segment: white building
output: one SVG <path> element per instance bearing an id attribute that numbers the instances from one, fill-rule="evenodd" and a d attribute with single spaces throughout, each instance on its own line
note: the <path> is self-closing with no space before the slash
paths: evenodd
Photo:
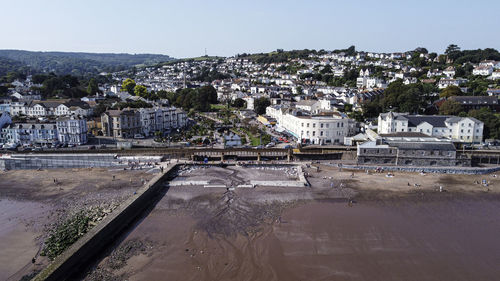
<path id="1" fill-rule="evenodd" d="M 455 75 L 455 68 L 452 66 L 450 66 L 446 68 L 443 72 L 444 75 L 449 78 L 453 78 Z"/>
<path id="2" fill-rule="evenodd" d="M 487 76 L 491 75 L 493 71 L 493 67 L 488 65 L 481 65 L 473 69 L 473 75 Z"/>
<path id="3" fill-rule="evenodd" d="M 456 86 L 458 87 L 463 84 L 467 82 L 467 79 L 459 78 L 454 79 L 448 78 L 442 78 L 438 83 L 438 88 L 441 89 L 447 88 L 449 86 Z"/>
<path id="4" fill-rule="evenodd" d="M 285 130 L 303 143 L 314 144 L 344 144 L 344 137 L 348 136 L 349 132 L 349 119 L 335 115 L 300 115 L 300 112 L 292 112 L 292 110 L 285 110 L 278 107 L 268 107 L 266 113 L 277 120 L 277 126 Z"/>
<path id="5" fill-rule="evenodd" d="M 483 138 L 483 122 L 471 117 L 465 117 L 443 116 L 438 115 L 434 116 L 416 115 L 409 115 L 405 113 L 398 113 L 391 112 L 380 114 L 378 120 L 378 134 L 386 134 L 400 132 L 419 132 L 430 136 L 447 138 L 454 141 L 472 143 L 480 143 Z"/>
<path id="6" fill-rule="evenodd" d="M 57 128 L 55 123 L 17 123 L 5 126 L 2 130 L 2 142 L 4 143 L 26 145 L 35 144 L 58 143 L 58 137 Z"/>
<path id="7" fill-rule="evenodd" d="M 69 117 L 64 117 L 57 119 L 56 124 L 58 135 L 58 139 L 60 143 L 69 144 L 79 145 L 86 144 L 88 140 L 87 137 L 88 130 L 87 127 L 86 119 L 78 117 L 73 116 Z"/>

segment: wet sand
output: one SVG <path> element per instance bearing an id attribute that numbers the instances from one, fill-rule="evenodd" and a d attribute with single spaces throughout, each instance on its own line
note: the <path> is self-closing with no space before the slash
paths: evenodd
<path id="1" fill-rule="evenodd" d="M 483 176 L 424 175 L 397 173 L 394 178 L 387 178 L 383 175 L 367 175 L 363 172 L 337 171 L 326 167 L 319 173 L 311 172 L 311 188 L 272 188 L 238 189 L 230 193 L 221 188 L 171 187 L 165 196 L 137 227 L 132 230 L 116 248 L 122 250 L 131 241 L 141 240 L 147 247 L 139 251 L 126 247 L 132 254 L 123 266 L 116 268 L 110 267 L 117 255 L 111 255 L 101 260 L 85 280 L 333 280 L 496 280 L 500 274 L 500 245 L 497 241 L 500 225 L 498 218 L 500 207 L 497 179 L 491 175 Z M 490 191 L 472 183 L 475 179 L 488 178 Z M 435 190 L 438 185 L 445 185 L 448 193 Z M 418 182 L 421 186 L 408 186 L 407 181 Z M 355 201 L 348 205 L 348 198 Z M 334 178 L 324 180 L 325 175 Z"/>
<path id="2" fill-rule="evenodd" d="M 0 260 L 0 280 L 18 280 L 25 275 L 31 272 L 39 270 L 48 264 L 48 258 L 38 256 L 39 252 L 50 230 L 58 223 L 71 213 L 87 207 L 103 204 L 118 203 L 127 198 L 138 188 L 142 185 L 141 178 L 148 179 L 155 175 L 144 173 L 147 171 L 126 171 L 120 170 L 112 171 L 105 169 L 55 169 L 57 170 L 28 171 L 18 170 L 14 171 L 0 172 L 0 247 L 1 251 Z M 36 257 L 36 264 L 31 262 Z M 58 183 L 53 183 L 56 178 Z"/>

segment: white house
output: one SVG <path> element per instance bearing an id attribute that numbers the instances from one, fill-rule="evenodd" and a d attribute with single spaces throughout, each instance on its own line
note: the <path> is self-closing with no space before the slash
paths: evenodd
<path id="1" fill-rule="evenodd" d="M 335 115 L 300 115 L 297 111 L 280 109 L 277 105 L 274 107 L 268 107 L 266 110 L 269 116 L 276 119 L 278 127 L 285 130 L 302 143 L 315 144 L 344 144 L 344 137 L 348 136 L 350 131 L 349 126 L 349 119 L 347 118 Z"/>
<path id="2" fill-rule="evenodd" d="M 445 116 L 437 115 L 433 116 L 417 115 L 410 115 L 406 113 L 398 113 L 391 112 L 380 114 L 378 118 L 378 134 L 386 134 L 400 132 L 419 132 L 431 136 L 448 138 L 454 141 L 473 143 L 478 143 L 482 141 L 483 135 L 483 122 L 471 117 L 465 117 Z"/>
<path id="3" fill-rule="evenodd" d="M 488 65 L 481 65 L 473 69 L 473 75 L 487 76 L 491 75 L 493 71 L 493 67 Z"/>
<path id="4" fill-rule="evenodd" d="M 444 76 L 445 75 L 449 78 L 453 78 L 455 75 L 455 68 L 452 66 L 450 66 L 446 68 L 443 72 Z"/>

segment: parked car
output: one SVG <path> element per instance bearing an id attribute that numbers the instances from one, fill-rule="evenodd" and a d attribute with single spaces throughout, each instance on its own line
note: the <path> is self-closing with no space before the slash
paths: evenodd
<path id="1" fill-rule="evenodd" d="M 141 134 L 135 134 L 134 137 L 134 139 L 144 139 L 145 137 Z"/>

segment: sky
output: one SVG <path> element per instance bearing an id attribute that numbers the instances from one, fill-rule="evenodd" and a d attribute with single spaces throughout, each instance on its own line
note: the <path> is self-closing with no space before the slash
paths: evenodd
<path id="1" fill-rule="evenodd" d="M 249 1 L 227 0 L 145 0 L 139 1 L 119 0 L 0 0 L 0 49 L 19 49 L 35 51 L 67 51 L 113 53 L 149 53 L 164 54 L 177 58 L 204 56 L 206 48 L 208 55 L 230 56 L 240 53 L 268 52 L 278 49 L 321 49 L 330 50 L 346 48 L 354 44 L 357 50 L 380 52 L 394 52 L 412 50 L 418 47 L 425 47 L 431 52 L 442 53 L 450 43 L 456 44 L 463 49 L 491 48 L 500 49 L 500 0 L 418 0 L 356 0 L 302 0 L 253 0 Z"/>

